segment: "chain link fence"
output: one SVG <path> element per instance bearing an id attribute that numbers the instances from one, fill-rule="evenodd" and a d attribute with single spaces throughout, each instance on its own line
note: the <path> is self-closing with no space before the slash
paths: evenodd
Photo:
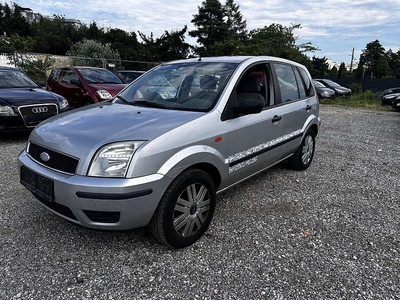
<path id="1" fill-rule="evenodd" d="M 152 62 L 129 60 L 120 60 L 101 58 L 78 57 L 68 56 L 61 56 L 48 54 L 30 53 L 0 53 L 0 66 L 14 67 L 21 68 L 29 62 L 46 69 L 42 70 L 38 70 L 38 72 L 45 72 L 47 76 L 48 76 L 52 69 L 55 68 L 65 66 L 89 66 L 107 69 L 114 72 L 120 70 L 129 70 L 146 71 L 154 67 L 160 63 L 156 62 Z M 50 62 L 50 64 L 44 64 L 40 62 Z"/>

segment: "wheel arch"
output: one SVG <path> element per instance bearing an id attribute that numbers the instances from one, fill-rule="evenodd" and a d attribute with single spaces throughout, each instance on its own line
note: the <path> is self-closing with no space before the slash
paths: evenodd
<path id="1" fill-rule="evenodd" d="M 86 100 L 90 100 L 92 103 L 96 103 L 97 101 L 97 99 L 93 99 L 91 96 L 87 95 L 86 95 L 82 97 L 81 100 L 81 106 L 84 106 L 84 104 Z"/>
<path id="2" fill-rule="evenodd" d="M 210 163 L 202 162 L 203 163 L 198 163 L 190 166 L 186 168 L 186 169 L 181 172 L 183 172 L 189 169 L 198 169 L 208 174 L 212 180 L 215 188 L 217 191 L 221 183 L 222 179 L 221 175 L 219 171 L 215 166 Z"/>
<path id="3" fill-rule="evenodd" d="M 317 136 L 318 132 L 319 129 L 317 124 L 313 124 L 309 127 L 310 128 L 308 129 L 313 131 L 315 136 Z"/>

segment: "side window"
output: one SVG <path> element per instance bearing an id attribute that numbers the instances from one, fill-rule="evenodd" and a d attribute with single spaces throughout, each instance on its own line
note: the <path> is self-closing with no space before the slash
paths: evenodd
<path id="1" fill-rule="evenodd" d="M 60 77 L 61 71 L 61 69 L 53 69 L 50 75 L 50 78 L 54 81 L 58 82 Z"/>
<path id="2" fill-rule="evenodd" d="M 62 77 L 62 82 L 71 83 L 71 80 L 74 80 L 79 81 L 79 78 L 77 74 L 72 70 L 64 70 L 63 79 Z"/>
<path id="3" fill-rule="evenodd" d="M 315 95 L 314 90 L 312 86 L 311 80 L 309 76 L 305 70 L 301 68 L 299 68 L 299 70 L 301 77 L 303 80 L 305 86 L 306 92 L 306 96 L 310 97 Z"/>
<path id="4" fill-rule="evenodd" d="M 268 65 L 263 64 L 253 67 L 245 72 L 238 84 L 236 90 L 237 96 L 236 96 L 239 100 L 243 98 L 242 94 L 246 94 L 250 96 L 249 94 L 258 94 L 257 98 L 263 101 L 265 107 L 271 106 L 275 105 L 275 101 L 273 89 L 273 84 L 271 78 L 271 74 L 270 69 Z"/>
<path id="5" fill-rule="evenodd" d="M 295 75 L 291 66 L 282 64 L 274 64 L 274 66 L 277 76 L 278 85 L 280 90 L 281 98 L 281 103 L 282 103 L 299 99 L 299 93 L 296 80 Z"/>
<path id="6" fill-rule="evenodd" d="M 306 98 L 306 92 L 304 84 L 300 75 L 297 68 L 293 70 L 295 70 L 295 75 L 299 92 L 300 94 L 300 98 Z"/>

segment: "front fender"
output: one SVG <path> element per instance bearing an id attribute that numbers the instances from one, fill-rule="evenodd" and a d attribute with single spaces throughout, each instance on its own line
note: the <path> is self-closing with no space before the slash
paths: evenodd
<path id="1" fill-rule="evenodd" d="M 181 150 L 169 158 L 160 168 L 157 173 L 173 178 L 177 176 L 184 170 L 192 166 L 204 163 L 205 164 L 209 164 L 215 167 L 218 171 L 222 181 L 226 180 L 228 176 L 228 166 L 225 162 L 224 156 L 217 150 L 209 146 L 203 145 L 194 145 Z"/>

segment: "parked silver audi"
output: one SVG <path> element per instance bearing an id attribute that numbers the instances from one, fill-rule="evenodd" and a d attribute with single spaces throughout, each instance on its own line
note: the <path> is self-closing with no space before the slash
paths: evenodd
<path id="1" fill-rule="evenodd" d="M 309 72 L 304 66 L 287 60 L 271 57 L 216 57 L 182 60 L 161 64 L 145 74 L 123 90 L 112 100 L 73 110 L 43 122 L 32 131 L 25 150 L 19 155 L 20 182 L 49 210 L 68 221 L 90 228 L 124 230 L 148 225 L 157 240 L 173 248 L 186 247 L 199 239 L 207 229 L 213 216 L 216 200 L 216 194 L 249 177 L 284 160 L 297 170 L 308 169 L 314 156 L 315 140 L 320 123 L 318 100 Z"/>

